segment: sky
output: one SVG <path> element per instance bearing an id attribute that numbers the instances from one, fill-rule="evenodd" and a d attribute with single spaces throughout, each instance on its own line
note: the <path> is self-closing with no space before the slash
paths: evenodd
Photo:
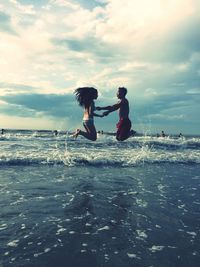
<path id="1" fill-rule="evenodd" d="M 72 131 L 82 126 L 83 109 L 76 102 L 73 92 L 78 87 L 91 86 L 98 89 L 99 96 L 95 104 L 99 106 L 113 105 L 117 102 L 116 94 L 117 88 L 124 86 L 129 90 L 127 96 L 130 106 L 130 116 L 134 129 L 145 134 L 164 131 L 168 134 L 200 134 L 200 125 L 199 121 L 200 111 L 199 105 L 200 101 L 200 0 L 194 0 L 29 0 L 0 0 L 0 128 L 65 130 Z M 114 131 L 118 120 L 118 112 L 114 112 L 105 118 L 95 118 L 96 130 Z"/>

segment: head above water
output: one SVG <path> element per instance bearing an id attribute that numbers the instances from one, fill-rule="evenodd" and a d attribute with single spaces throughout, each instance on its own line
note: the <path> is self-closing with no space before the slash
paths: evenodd
<path id="1" fill-rule="evenodd" d="M 75 95 L 78 102 L 80 106 L 85 107 L 86 107 L 90 106 L 92 101 L 98 98 L 98 93 L 97 89 L 96 89 L 92 87 L 79 87 L 81 88 L 77 88 L 74 92 Z"/>
<path id="2" fill-rule="evenodd" d="M 124 87 L 119 87 L 117 93 L 117 97 L 120 99 L 125 97 L 127 93 L 127 89 Z"/>

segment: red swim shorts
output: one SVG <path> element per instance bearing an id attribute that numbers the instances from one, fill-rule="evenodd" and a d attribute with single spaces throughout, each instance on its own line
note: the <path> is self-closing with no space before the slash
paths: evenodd
<path id="1" fill-rule="evenodd" d="M 131 122 L 127 117 L 126 119 L 122 118 L 117 124 L 117 126 L 116 124 L 118 131 L 117 129 L 117 133 L 116 137 L 123 140 L 124 139 L 128 138 L 130 133 L 131 126 Z"/>

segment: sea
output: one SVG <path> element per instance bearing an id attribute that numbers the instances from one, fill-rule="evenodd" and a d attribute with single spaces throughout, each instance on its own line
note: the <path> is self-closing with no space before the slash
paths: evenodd
<path id="1" fill-rule="evenodd" d="M 87 140 L 82 137 L 75 139 L 67 132 L 58 132 L 57 136 L 53 131 L 14 130 L 6 130 L 0 137 L 0 267 L 151 267 L 200 267 L 200 136 L 177 136 L 159 137 L 142 134 L 134 136 L 123 142 L 118 142 L 112 134 L 98 134 L 98 139 L 94 142 Z"/>

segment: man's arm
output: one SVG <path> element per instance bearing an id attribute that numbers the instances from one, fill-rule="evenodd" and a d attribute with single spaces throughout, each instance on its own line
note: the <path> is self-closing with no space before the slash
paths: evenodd
<path id="1" fill-rule="evenodd" d="M 95 110 L 99 110 L 98 111 L 102 110 L 106 110 L 110 107 L 108 106 L 104 107 L 95 107 Z"/>
<path id="2" fill-rule="evenodd" d="M 118 103 L 111 106 L 101 107 L 96 107 L 96 110 L 109 110 L 107 111 L 111 112 L 115 111 L 120 108 L 121 102 Z"/>
<path id="3" fill-rule="evenodd" d="M 121 104 L 121 102 L 120 102 L 112 106 L 109 106 L 107 110 L 108 111 L 103 112 L 103 116 L 106 116 L 110 113 L 119 109 Z"/>

